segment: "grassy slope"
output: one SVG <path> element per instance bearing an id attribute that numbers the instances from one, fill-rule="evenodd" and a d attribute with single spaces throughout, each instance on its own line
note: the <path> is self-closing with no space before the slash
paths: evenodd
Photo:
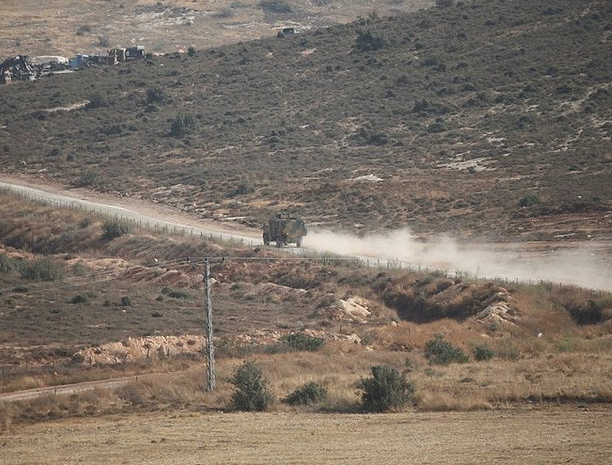
<path id="1" fill-rule="evenodd" d="M 612 300 L 609 295 L 544 285 L 510 288 L 509 304 L 519 313 L 514 323 L 481 323 L 470 316 L 482 309 L 499 289 L 490 283 L 459 283 L 466 292 L 444 300 L 444 292 L 453 282 L 440 276 L 359 268 L 349 263 L 231 260 L 236 256 L 273 257 L 273 251 L 237 250 L 182 237 L 151 236 L 140 231 L 108 241 L 100 238 L 100 220 L 83 213 L 30 203 L 2 194 L 0 203 L 0 297 L 0 392 L 150 371 L 190 370 L 155 380 L 145 379 L 115 391 L 86 393 L 65 398 L 61 396 L 0 405 L 0 428 L 21 421 L 165 408 L 218 409 L 228 406 L 232 388 L 228 382 L 236 365 L 246 356 L 257 359 L 277 396 L 282 397 L 310 380 L 325 384 L 331 396 L 314 410 L 351 411 L 359 410 L 356 382 L 374 365 L 384 363 L 409 372 L 417 389 L 416 406 L 422 410 L 467 410 L 489 408 L 523 400 L 609 402 L 612 396 L 609 386 Z M 215 321 L 219 390 L 211 395 L 202 391 L 201 354 L 188 358 L 156 358 L 101 367 L 85 367 L 72 355 L 79 349 L 149 335 L 202 334 L 202 283 L 196 267 L 179 259 L 206 255 L 229 257 L 223 264 L 213 264 Z M 303 329 L 323 330 L 327 334 L 358 334 L 363 343 L 329 340 L 319 353 L 271 352 L 240 335 Z M 423 355 L 424 344 L 436 333 L 444 333 L 447 339 L 470 353 L 475 346 L 486 345 L 496 352 L 494 360 L 441 367 L 428 365 Z M 7 267 L 7 254 L 24 262 L 51 261 L 63 276 L 57 283 L 24 278 L 17 268 Z M 372 315 L 363 322 L 338 318 L 338 312 L 328 312 L 336 299 L 355 295 L 369 298 Z M 570 317 L 571 311 L 589 318 L 598 305 L 607 321 L 579 326 Z M 179 289 L 188 299 L 172 298 L 163 288 Z M 440 317 L 461 308 L 465 312 L 457 319 Z M 264 292 L 254 293 L 256 283 L 264 284 Z M 160 260 L 155 266 L 151 263 L 152 253 Z M 73 302 L 78 294 L 85 301 Z"/>
<path id="2" fill-rule="evenodd" d="M 371 228 L 410 225 L 421 231 L 454 231 L 475 237 L 543 237 L 570 232 L 603 237 L 610 221 L 602 218 L 611 208 L 610 160 L 610 90 L 609 3 L 599 0 L 533 2 L 516 0 L 501 2 L 469 2 L 456 7 L 331 27 L 284 40 L 272 38 L 197 52 L 195 57 L 173 55 L 119 67 L 93 70 L 0 89 L 2 140 L 0 159 L 6 172 L 44 172 L 70 184 L 87 170 L 95 174 L 84 181 L 99 189 L 130 192 L 178 206 L 204 216 L 242 216 L 252 225 L 279 207 L 295 209 L 312 221 L 353 227 L 357 222 Z M 169 136 L 173 120 L 181 114 L 193 117 L 195 127 L 182 137 Z M 378 51 L 358 51 L 356 37 L 368 32 L 385 43 Z M 101 107 L 48 113 L 45 109 L 73 104 L 96 97 Z M 147 103 L 147 90 L 162 87 L 165 101 Z M 369 173 L 386 180 L 377 184 L 350 180 Z M 529 194 L 541 203 L 520 208 L 519 201 Z M 469 161 L 459 170 L 451 163 Z M 573 215 L 559 221 L 559 213 Z"/>

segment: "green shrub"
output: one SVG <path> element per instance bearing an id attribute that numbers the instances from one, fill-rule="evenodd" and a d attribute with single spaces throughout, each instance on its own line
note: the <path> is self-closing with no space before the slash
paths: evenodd
<path id="1" fill-rule="evenodd" d="M 389 366 L 382 365 L 371 367 L 372 377 L 361 380 L 359 387 L 362 391 L 362 404 L 364 409 L 369 412 L 383 412 L 400 409 L 410 401 L 414 393 L 414 385 L 395 369 Z"/>
<path id="2" fill-rule="evenodd" d="M 164 89 L 160 86 L 155 86 L 152 88 L 147 89 L 147 104 L 161 103 L 165 101 L 167 97 Z"/>
<path id="3" fill-rule="evenodd" d="M 187 51 L 188 55 L 188 56 L 192 57 L 196 55 L 197 52 L 194 46 L 189 46 Z"/>
<path id="4" fill-rule="evenodd" d="M 75 304 L 81 303 L 85 303 L 87 301 L 87 297 L 79 294 L 77 295 L 75 295 L 70 301 L 70 303 Z"/>
<path id="5" fill-rule="evenodd" d="M 79 175 L 79 177 L 73 181 L 73 187 L 79 187 L 94 186 L 100 183 L 102 177 L 95 171 L 91 170 L 87 170 Z"/>
<path id="6" fill-rule="evenodd" d="M 531 193 L 522 197 L 519 201 L 518 205 L 521 207 L 526 207 L 538 204 L 540 203 L 540 199 L 537 193 Z"/>
<path id="7" fill-rule="evenodd" d="M 55 281 L 63 279 L 63 268 L 60 264 L 49 258 L 42 258 L 31 261 L 21 261 L 19 267 L 19 274 L 25 279 L 35 281 Z"/>
<path id="8" fill-rule="evenodd" d="M 272 395 L 268 390 L 268 382 L 263 376 L 262 371 L 257 367 L 253 361 L 246 361 L 236 369 L 230 381 L 236 389 L 232 396 L 232 404 L 235 409 L 245 411 L 265 411 L 272 403 L 274 399 Z"/>
<path id="9" fill-rule="evenodd" d="M 105 107 L 109 105 L 109 101 L 108 101 L 107 97 L 99 93 L 95 93 L 89 96 L 89 103 L 87 104 L 87 108 L 96 108 Z"/>
<path id="10" fill-rule="evenodd" d="M 191 299 L 192 295 L 184 290 L 172 289 L 168 287 L 163 287 L 161 290 L 161 294 L 167 295 L 169 297 L 177 299 Z"/>
<path id="11" fill-rule="evenodd" d="M 566 305 L 566 309 L 574 322 L 578 325 L 590 325 L 599 324 L 609 319 L 609 315 L 604 311 L 608 307 L 612 307 L 611 303 L 603 299 L 601 301 L 589 300 L 585 303 L 587 304 L 574 303 Z"/>
<path id="12" fill-rule="evenodd" d="M 196 130 L 196 122 L 195 118 L 192 114 L 188 113 L 179 113 L 172 122 L 170 130 L 170 135 L 179 138 Z"/>
<path id="13" fill-rule="evenodd" d="M 359 31 L 355 43 L 355 47 L 358 51 L 363 52 L 373 51 L 381 49 L 385 46 L 385 42 L 383 38 L 378 36 L 374 36 L 370 31 Z"/>
<path id="14" fill-rule="evenodd" d="M 87 25 L 83 25 L 79 27 L 76 32 L 76 35 L 81 36 L 85 35 L 87 32 L 87 34 L 92 32 L 92 30 L 91 26 Z"/>
<path id="15" fill-rule="evenodd" d="M 288 346 L 290 349 L 298 351 L 309 351 L 314 352 L 320 350 L 326 341 L 322 338 L 310 336 L 304 333 L 298 332 L 299 333 L 294 333 L 284 336 L 280 339 L 281 344 Z"/>
<path id="16" fill-rule="evenodd" d="M 48 156 L 51 157 L 56 157 L 61 155 L 62 153 L 62 152 L 61 148 L 55 147 L 49 152 Z"/>
<path id="17" fill-rule="evenodd" d="M 449 342 L 445 340 L 441 334 L 437 334 L 426 343 L 424 354 L 429 363 L 437 365 L 447 365 L 451 363 L 465 363 L 470 359 L 461 348 L 454 346 Z"/>
<path id="18" fill-rule="evenodd" d="M 78 221 L 78 227 L 82 229 L 89 227 L 92 223 L 92 219 L 89 217 L 85 217 Z"/>
<path id="19" fill-rule="evenodd" d="M 19 261 L 11 257 L 5 253 L 0 253 L 0 273 L 9 273 L 18 270 L 19 266 Z"/>
<path id="20" fill-rule="evenodd" d="M 285 398 L 285 402 L 291 405 L 308 405 L 326 400 L 327 394 L 327 389 L 323 386 L 314 382 L 310 382 L 295 390 Z"/>
<path id="21" fill-rule="evenodd" d="M 101 227 L 103 232 L 102 236 L 104 239 L 111 240 L 122 236 L 130 232 L 130 227 L 126 222 L 114 219 L 112 220 L 108 220 L 103 223 Z"/>
<path id="22" fill-rule="evenodd" d="M 495 351 L 487 346 L 483 345 L 479 345 L 474 347 L 473 351 L 474 359 L 477 361 L 486 361 L 492 359 L 495 355 Z"/>
<path id="23" fill-rule="evenodd" d="M 243 181 L 240 181 L 237 187 L 230 193 L 230 197 L 236 196 L 239 195 L 246 195 L 255 192 L 255 188 L 251 181 L 245 180 L 241 180 Z"/>

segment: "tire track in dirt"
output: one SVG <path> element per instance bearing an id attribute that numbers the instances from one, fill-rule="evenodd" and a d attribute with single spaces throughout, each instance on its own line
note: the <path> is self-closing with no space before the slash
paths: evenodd
<path id="1" fill-rule="evenodd" d="M 167 376 L 167 373 L 151 373 L 153 374 L 136 375 L 125 377 L 102 380 L 87 381 L 85 382 L 61 385 L 29 389 L 0 394 L 0 402 L 12 402 L 26 400 L 53 395 L 69 395 L 97 389 L 115 389 L 127 385 L 128 383 L 146 379 L 152 379 L 162 376 Z"/>

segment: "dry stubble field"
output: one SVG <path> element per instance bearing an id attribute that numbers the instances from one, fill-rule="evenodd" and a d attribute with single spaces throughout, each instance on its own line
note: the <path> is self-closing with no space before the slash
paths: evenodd
<path id="1" fill-rule="evenodd" d="M 518 409 L 490 412 L 410 413 L 378 415 L 298 414 L 291 413 L 239 414 L 156 413 L 152 414 L 69 420 L 26 426 L 3 437 L 0 441 L 0 463 L 13 465 L 98 463 L 183 464 L 296 464 L 329 463 L 372 464 L 509 463 L 532 464 L 541 463 L 604 464 L 612 454 L 612 413 L 609 408 L 580 409 L 574 406 L 563 406 L 544 410 Z"/>

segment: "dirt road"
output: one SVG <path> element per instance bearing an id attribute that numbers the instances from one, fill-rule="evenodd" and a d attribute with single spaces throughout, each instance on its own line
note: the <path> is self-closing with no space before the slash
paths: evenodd
<path id="1" fill-rule="evenodd" d="M 78 383 L 44 387 L 17 391 L 5 393 L 0 393 L 0 403 L 5 402 L 12 402 L 52 395 L 69 395 L 97 389 L 114 389 L 125 385 L 130 382 L 162 376 L 167 376 L 167 373 L 147 373 L 149 374 L 136 375 L 118 378 L 89 381 Z"/>
<path id="2" fill-rule="evenodd" d="M 324 231 L 313 229 L 305 239 L 304 250 L 335 253 L 359 258 L 377 263 L 399 265 L 405 268 L 427 268 L 445 270 L 458 276 L 469 275 L 486 279 L 500 278 L 508 281 L 535 282 L 542 280 L 557 283 L 576 285 L 594 289 L 612 291 L 612 243 L 608 241 L 578 242 L 560 241 L 556 243 L 549 242 L 476 244 L 459 243 L 448 237 L 424 243 L 413 236 L 407 228 L 380 234 L 373 234 L 360 237 L 339 232 Z M 199 236 L 212 236 L 249 245 L 262 245 L 260 230 L 248 229 L 233 223 L 225 224 L 209 220 L 199 219 L 171 208 L 137 199 L 109 196 L 82 190 L 69 190 L 62 186 L 12 178 L 0 175 L 0 189 L 6 189 L 36 200 L 60 206 L 81 208 L 85 210 L 126 219 L 150 229 L 161 229 Z M 299 249 L 286 249 L 293 252 Z"/>
<path id="3" fill-rule="evenodd" d="M 174 464 L 350 464 L 490 464 L 494 463 L 517 464 L 569 463 L 576 464 L 605 464 L 612 455 L 612 411 L 606 408 L 582 409 L 575 407 L 551 407 L 543 410 L 519 410 L 461 413 L 414 413 L 377 415 L 282 413 L 259 414 L 231 413 L 227 414 L 165 413 L 56 421 L 20 427 L 0 436 L 0 464 L 12 465 L 105 463 Z"/>

